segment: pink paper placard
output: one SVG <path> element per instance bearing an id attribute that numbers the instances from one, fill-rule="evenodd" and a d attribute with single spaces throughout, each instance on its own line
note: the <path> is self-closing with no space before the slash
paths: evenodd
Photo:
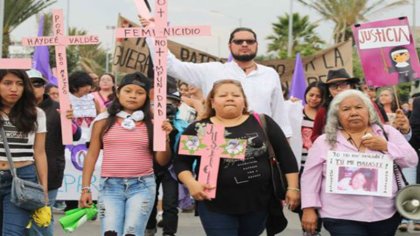
<path id="1" fill-rule="evenodd" d="M 166 120 L 166 106 L 167 76 L 166 66 L 167 62 L 166 58 L 167 58 L 167 41 L 166 39 L 156 39 L 155 42 L 156 51 L 156 55 L 154 75 L 154 123 L 155 127 L 154 132 L 154 151 L 162 151 L 166 150 L 166 133 L 162 129 L 162 122 Z"/>
<path id="2" fill-rule="evenodd" d="M 23 58 L 25 59 L 19 58 L 0 58 L 0 69 L 30 69 L 32 66 L 32 60 L 28 58 Z"/>
<path id="3" fill-rule="evenodd" d="M 138 27 L 126 28 L 117 28 L 115 32 L 117 38 L 127 38 L 150 37 L 158 37 L 181 36 L 211 36 L 211 30 L 210 26 L 180 26 L 178 27 L 166 27 L 161 29 L 156 32 L 155 28 L 149 27 L 142 28 Z"/>
<path id="4" fill-rule="evenodd" d="M 22 43 L 23 45 L 32 46 L 56 46 L 56 62 L 57 66 L 55 74 L 58 82 L 59 94 L 60 112 L 63 145 L 73 144 L 71 120 L 65 117 L 66 111 L 70 109 L 69 90 L 67 66 L 66 53 L 66 45 L 80 45 L 99 44 L 99 37 L 95 35 L 66 36 L 64 28 L 64 19 L 63 10 L 59 9 L 55 9 L 53 12 L 53 28 L 54 36 L 48 37 L 43 37 L 23 38 Z"/>
<path id="5" fill-rule="evenodd" d="M 247 140 L 241 139 L 224 139 L 224 126 L 212 124 L 207 124 L 205 128 L 204 136 L 194 136 L 182 135 L 180 141 L 179 154 L 190 155 L 196 155 L 201 156 L 198 183 L 207 184 L 215 188 L 214 189 L 205 191 L 211 199 L 216 198 L 218 171 L 219 173 L 220 158 L 225 158 L 243 160 L 245 159 L 246 145 Z"/>
<path id="6" fill-rule="evenodd" d="M 33 46 L 31 47 L 38 46 L 49 46 L 58 45 L 59 43 L 59 39 L 58 37 L 50 36 L 44 36 L 42 37 L 38 37 L 34 38 L 26 37 L 21 40 L 22 44 L 22 45 L 27 46 Z"/>
<path id="7" fill-rule="evenodd" d="M 63 112 L 60 112 L 61 123 L 62 133 L 62 140 L 64 145 L 68 145 L 73 143 L 72 133 L 72 129 L 71 120 L 67 119 L 65 115 L 66 111 L 70 109 L 69 91 L 67 70 L 67 66 L 66 51 L 65 46 L 56 46 L 55 50 L 56 54 L 57 78 L 59 90 L 59 96 L 60 110 Z M 53 25 L 54 35 L 60 37 L 64 36 L 64 19 L 62 10 L 53 10 Z"/>
<path id="8" fill-rule="evenodd" d="M 153 135 L 154 144 L 153 151 L 163 151 L 166 149 L 165 138 L 166 134 L 161 128 L 163 120 L 166 120 L 166 111 L 167 77 L 166 73 L 167 51 L 167 36 L 187 36 L 210 35 L 210 26 L 198 26 L 176 27 L 167 27 L 167 1 L 156 0 L 155 2 L 156 10 L 155 23 L 145 28 L 120 28 L 116 29 L 116 38 L 147 37 L 155 37 L 155 55 L 153 63 L 154 65 L 154 89 L 154 137 Z M 135 0 L 138 14 L 143 17 L 149 19 L 152 17 L 148 8 L 143 0 Z"/>
<path id="9" fill-rule="evenodd" d="M 82 35 L 80 36 L 56 37 L 57 36 L 51 37 L 45 37 L 23 38 L 21 43 L 25 46 L 57 46 L 62 45 L 60 46 L 73 45 L 86 45 L 99 44 L 99 37 L 95 35 Z"/>
<path id="10" fill-rule="evenodd" d="M 420 79 L 420 66 L 418 56 L 416 51 L 412 34 L 406 17 L 398 18 L 359 24 L 352 27 L 355 40 L 365 77 L 368 85 L 380 87 L 385 86 L 395 85 L 402 82 L 406 82 Z"/>

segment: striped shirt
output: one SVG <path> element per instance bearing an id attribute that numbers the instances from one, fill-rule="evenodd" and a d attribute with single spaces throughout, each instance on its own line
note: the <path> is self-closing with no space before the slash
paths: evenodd
<path id="1" fill-rule="evenodd" d="M 103 145 L 104 145 L 101 177 L 119 177 L 123 178 L 130 177 L 138 177 L 153 174 L 153 156 L 150 150 L 146 124 L 142 123 L 136 123 L 136 128 L 132 130 L 128 130 L 122 127 L 118 120 L 103 137 Z"/>
<path id="2" fill-rule="evenodd" d="M 37 108 L 37 126 L 35 131 L 30 133 L 26 134 L 17 130 L 17 129 L 9 120 L 7 116 L 3 115 L 4 127 L 8 143 L 12 157 L 14 162 L 25 161 L 34 161 L 34 152 L 33 147 L 36 133 L 46 133 L 46 118 L 45 113 L 41 109 Z M 4 148 L 3 140 L 0 135 L 0 161 L 8 161 Z"/>
<path id="3" fill-rule="evenodd" d="M 314 120 L 308 117 L 304 111 L 303 109 L 303 118 L 301 130 L 302 136 L 302 145 L 303 143 L 302 151 L 301 166 L 302 168 L 305 164 L 309 149 L 312 145 L 311 137 L 312 135 L 314 124 Z"/>

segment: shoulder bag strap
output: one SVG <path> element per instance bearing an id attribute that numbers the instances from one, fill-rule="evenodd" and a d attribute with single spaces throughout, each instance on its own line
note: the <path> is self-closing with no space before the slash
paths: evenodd
<path id="1" fill-rule="evenodd" d="M 404 187 L 402 183 L 401 182 L 400 178 L 397 176 L 401 176 L 403 182 L 405 186 L 408 186 L 409 184 L 406 179 L 402 171 L 400 166 L 394 161 L 393 160 L 393 164 L 394 174 L 397 185 L 398 190 L 400 190 Z M 381 127 L 383 134 L 386 140 L 388 141 L 388 135 L 383 127 Z"/>
<path id="2" fill-rule="evenodd" d="M 17 176 L 16 171 L 12 158 L 10 151 L 10 150 L 3 125 L 1 125 L 1 127 L 0 132 L 3 140 L 3 144 L 6 155 L 9 163 L 9 168 L 10 166 L 11 173 L 13 177 Z"/>
<path id="3" fill-rule="evenodd" d="M 267 132 L 265 115 L 263 114 L 261 114 L 253 113 L 254 116 L 260 124 L 263 130 L 264 136 L 265 139 L 267 143 L 267 147 L 270 161 L 272 160 L 276 160 L 274 150 L 272 146 L 269 138 Z"/>

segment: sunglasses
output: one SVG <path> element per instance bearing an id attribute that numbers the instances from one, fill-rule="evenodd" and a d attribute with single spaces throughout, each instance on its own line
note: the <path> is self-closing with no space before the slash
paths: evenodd
<path id="1" fill-rule="evenodd" d="M 334 90 L 341 89 L 345 89 L 349 87 L 350 85 L 350 83 L 348 82 L 337 82 L 339 83 L 334 83 L 329 85 L 328 87 Z"/>
<path id="2" fill-rule="evenodd" d="M 45 84 L 45 82 L 41 80 L 34 80 L 36 81 L 32 81 L 32 83 L 33 87 L 38 88 L 40 88 L 44 86 Z"/>
<path id="3" fill-rule="evenodd" d="M 256 43 L 256 40 L 254 39 L 233 39 L 232 42 L 233 43 L 237 45 L 242 45 L 245 41 L 247 45 L 252 45 Z"/>

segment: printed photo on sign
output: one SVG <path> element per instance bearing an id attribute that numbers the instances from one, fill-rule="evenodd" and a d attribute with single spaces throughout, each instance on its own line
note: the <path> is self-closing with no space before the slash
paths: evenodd
<path id="1" fill-rule="evenodd" d="M 326 184 L 326 192 L 332 194 L 341 194 L 366 195 L 388 197 L 392 197 L 393 171 L 393 162 L 387 155 L 378 153 L 359 153 L 345 152 L 329 151 L 327 159 Z"/>
<path id="2" fill-rule="evenodd" d="M 338 184 L 337 189 L 350 192 L 358 191 L 359 192 L 363 191 L 372 192 L 376 192 L 378 188 L 378 173 L 377 169 L 373 168 L 361 168 L 345 167 L 343 166 L 338 168 L 339 171 L 338 176 Z"/>

